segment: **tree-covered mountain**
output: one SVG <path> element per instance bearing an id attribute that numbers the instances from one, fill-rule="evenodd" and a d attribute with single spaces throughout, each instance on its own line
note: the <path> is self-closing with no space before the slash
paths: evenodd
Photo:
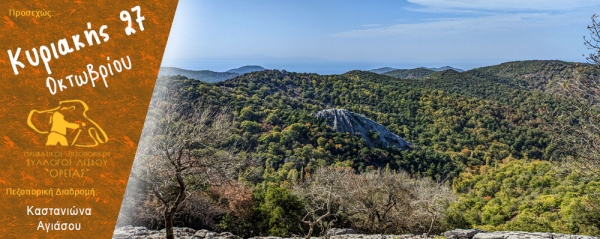
<path id="1" fill-rule="evenodd" d="M 252 72 L 266 70 L 266 69 L 260 66 L 252 65 L 247 65 L 249 66 L 244 66 L 237 68 L 231 69 L 226 72 L 228 72 L 240 74 L 240 75 Z"/>
<path id="2" fill-rule="evenodd" d="M 387 67 L 383 67 L 379 68 L 370 70 L 368 71 L 379 74 L 383 74 L 391 71 L 398 70 L 397 68 Z"/>
<path id="3" fill-rule="evenodd" d="M 350 168 L 353 173 L 391 172 L 403 171 L 416 178 L 427 177 L 452 185 L 458 200 L 447 205 L 448 213 L 435 220 L 437 230 L 453 227 L 482 227 L 494 229 L 559 231 L 569 233 L 599 234 L 596 215 L 600 212 L 599 202 L 590 199 L 598 190 L 596 181 L 575 176 L 575 172 L 565 172 L 569 179 L 562 181 L 554 162 L 574 156 L 559 150 L 561 133 L 550 125 L 557 123 L 556 116 L 574 105 L 573 97 L 548 90 L 552 82 L 574 76 L 593 79 L 596 70 L 573 63 L 550 61 L 525 61 L 508 63 L 461 72 L 450 70 L 433 72 L 421 78 L 395 77 L 364 71 L 352 71 L 339 75 L 323 75 L 272 70 L 252 72 L 218 83 L 208 83 L 180 76 L 159 77 L 154 93 L 192 104 L 226 109 L 234 116 L 233 133 L 221 147 L 240 147 L 258 166 L 239 169 L 235 177 L 246 191 L 244 214 L 222 209 L 202 225 L 234 231 L 240 235 L 286 235 L 302 232 L 301 211 L 308 204 L 292 194 L 292 186 L 308 179 L 322 168 Z M 398 147 L 391 144 L 369 143 L 369 139 L 381 138 L 382 134 L 396 136 L 411 143 L 413 147 Z M 355 224 L 357 219 L 343 213 L 334 226 L 365 228 Z M 223 192 L 205 188 L 206 197 L 222 202 Z M 576 124 L 585 117 L 575 112 L 567 120 L 568 124 Z M 181 223 L 200 222 L 191 215 L 185 214 L 180 217 Z M 423 233 L 424 227 L 403 229 L 415 233 Z M 570 222 L 565 228 L 549 221 Z M 379 226 L 364 230 L 377 233 Z M 535 199 L 542 194 L 544 199 Z"/>
<path id="4" fill-rule="evenodd" d="M 592 81 L 598 78 L 600 72 L 597 68 L 585 63 L 581 63 L 567 62 L 555 60 L 533 60 L 529 61 L 520 61 L 508 62 L 493 66 L 483 67 L 464 72 L 474 76 L 500 81 L 509 81 L 527 90 L 535 90 L 550 94 L 566 94 L 565 86 L 572 79 L 580 79 L 583 81 Z"/>
<path id="5" fill-rule="evenodd" d="M 235 77 L 241 75 L 233 72 L 216 72 L 208 70 L 203 70 L 197 71 L 191 70 L 187 70 L 174 67 L 161 67 L 159 72 L 159 76 L 173 76 L 180 75 L 190 79 L 194 79 L 210 83 L 224 81 Z"/>
<path id="6" fill-rule="evenodd" d="M 558 61 L 523 61 L 509 62 L 498 65 L 478 68 L 463 72 L 458 72 L 451 70 L 435 72 L 417 80 L 401 78 L 409 78 L 404 75 L 395 76 L 393 71 L 385 74 L 398 78 L 405 84 L 420 88 L 437 89 L 456 94 L 503 102 L 508 102 L 514 95 L 518 95 L 522 92 L 541 94 L 543 98 L 547 95 L 553 95 L 562 98 L 575 98 L 570 95 L 568 85 L 572 79 L 579 79 L 582 83 L 591 82 L 599 76 L 600 70 L 587 64 Z"/>
<path id="7" fill-rule="evenodd" d="M 373 69 L 368 71 L 379 74 L 384 74 L 395 77 L 400 78 L 421 78 L 422 76 L 429 75 L 425 73 L 430 73 L 438 71 L 453 70 L 459 72 L 463 72 L 464 70 L 456 68 L 449 66 L 442 66 L 444 67 L 430 68 L 424 67 L 420 67 L 412 69 L 401 69 L 390 67 L 384 67 Z M 415 74 L 419 77 L 404 77 L 405 74 L 415 75 Z M 390 73 L 394 71 L 399 71 L 396 73 Z"/>
<path id="8" fill-rule="evenodd" d="M 431 68 L 427 68 L 427 69 L 435 71 L 439 71 L 452 70 L 459 72 L 463 72 L 464 70 L 457 68 L 449 66 L 442 66 L 444 67 Z"/>
<path id="9" fill-rule="evenodd" d="M 399 69 L 390 71 L 383 73 L 385 75 L 397 78 L 404 79 L 419 79 L 432 74 L 436 72 L 436 71 L 422 67 L 421 68 L 409 69 Z"/>
<path id="10" fill-rule="evenodd" d="M 364 71 L 352 71 L 342 75 L 330 75 L 304 74 L 273 70 L 246 74 L 214 85 L 183 79 L 167 81 L 188 101 L 201 101 L 207 104 L 231 107 L 240 124 L 238 142 L 242 142 L 263 156 L 275 172 L 288 160 L 297 153 L 297 147 L 308 147 L 319 152 L 315 162 L 323 160 L 321 164 L 344 162 L 360 170 L 372 165 L 378 167 L 388 164 L 392 167 L 441 179 L 451 178 L 467 167 L 491 164 L 510 155 L 517 158 L 548 159 L 556 157 L 549 132 L 543 127 L 549 116 L 541 108 L 546 107 L 558 108 L 568 103 L 562 99 L 539 93 L 525 91 L 507 82 L 485 80 L 453 71 L 438 72 L 413 84 L 408 84 L 395 78 Z M 392 149 L 370 148 L 358 137 L 333 131 L 311 114 L 329 108 L 343 108 L 370 118 L 415 145 L 415 150 L 399 151 Z M 286 129 L 293 129 L 296 144 L 282 139 Z M 295 163 L 299 169 L 313 163 L 309 160 Z M 468 90 L 457 89 L 465 84 Z M 295 155 L 299 159 L 306 160 L 305 156 Z"/>
<path id="11" fill-rule="evenodd" d="M 518 95 L 522 92 L 533 93 L 521 87 L 511 80 L 492 76 L 488 77 L 479 77 L 468 72 L 458 72 L 451 70 L 436 72 L 420 79 L 399 79 L 398 81 L 410 86 L 425 89 L 432 89 L 441 90 L 445 92 L 488 100 L 496 101 L 506 103 L 513 100 L 513 96 Z"/>
<path id="12" fill-rule="evenodd" d="M 173 76 L 180 75 L 190 79 L 194 79 L 210 83 L 223 81 L 226 80 L 231 79 L 237 76 L 252 72 L 265 70 L 265 68 L 258 66 L 244 66 L 232 69 L 225 72 L 218 72 L 207 70 L 203 70 L 197 71 L 193 70 L 189 70 L 173 67 L 161 67 L 159 72 L 159 76 Z"/>

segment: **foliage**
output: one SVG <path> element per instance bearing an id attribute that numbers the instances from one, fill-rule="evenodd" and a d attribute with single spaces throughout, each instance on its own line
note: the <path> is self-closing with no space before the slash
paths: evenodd
<path id="1" fill-rule="evenodd" d="M 566 103 L 560 99 L 538 94 L 523 94 L 498 87 L 480 86 L 512 100 L 507 102 L 461 96 L 427 88 L 408 86 L 396 79 L 368 72 L 352 72 L 342 75 L 323 76 L 276 71 L 263 71 L 251 73 L 214 85 L 186 79 L 162 79 L 163 84 L 168 82 L 178 89 L 178 96 L 191 101 L 200 101 L 207 104 L 231 107 L 240 123 L 237 140 L 250 150 L 260 155 L 267 169 L 274 173 L 281 170 L 284 163 L 288 165 L 286 169 L 276 174 L 268 174 L 275 180 L 285 180 L 291 165 L 298 173 L 305 167 L 307 172 L 319 166 L 334 164 L 348 165 L 360 171 L 383 167 L 389 163 L 392 169 L 402 169 L 409 172 L 441 179 L 448 179 L 454 177 L 465 168 L 493 163 L 509 155 L 519 158 L 546 159 L 556 157 L 548 130 L 543 128 L 543 122 L 549 120 L 547 110 L 563 107 Z M 417 150 L 403 151 L 393 148 L 367 148 L 360 137 L 339 133 L 327 128 L 325 124 L 310 115 L 316 111 L 333 107 L 347 109 L 364 115 L 382 124 L 392 131 L 415 145 Z M 438 74 L 464 74 L 447 71 Z"/>
<path id="2" fill-rule="evenodd" d="M 233 78 L 241 74 L 232 72 L 217 72 L 206 70 L 197 71 L 191 70 L 187 70 L 174 67 L 161 67 L 160 70 L 159 75 L 163 76 L 169 75 L 173 76 L 180 75 L 190 78 L 201 80 L 207 82 L 217 82 Z"/>
<path id="3" fill-rule="evenodd" d="M 426 68 L 420 67 L 422 68 L 408 69 L 402 69 L 394 70 L 384 73 L 384 75 L 402 79 L 419 79 L 429 75 L 435 72 L 436 71 L 432 70 Z"/>
<path id="4" fill-rule="evenodd" d="M 529 231 L 595 235 L 600 234 L 600 201 L 599 197 L 600 189 L 600 180 L 585 178 L 566 169 L 557 167 L 550 162 L 538 161 L 512 160 L 496 168 L 486 167 L 480 168 L 479 172 L 463 172 L 453 182 L 453 189 L 460 195 L 459 200 L 452 205 L 450 211 L 454 213 L 450 217 L 454 226 L 464 226 L 465 222 L 469 227 L 493 230 Z"/>
<path id="5" fill-rule="evenodd" d="M 290 235 L 293 233 L 299 233 L 301 230 L 301 224 L 300 220 L 302 213 L 302 204 L 299 198 L 288 189 L 271 184 L 266 187 L 264 198 L 259 199 L 261 202 L 258 208 L 262 220 L 258 224 L 264 228 L 267 235 L 280 236 Z M 262 197 L 262 194 L 257 196 Z"/>
<path id="6" fill-rule="evenodd" d="M 559 87 L 573 74 L 587 80 L 595 71 L 556 61 L 533 61 L 508 63 L 459 73 L 451 70 L 432 73 L 421 79 L 402 79 L 361 71 L 353 71 L 340 75 L 322 75 L 271 70 L 249 73 L 220 83 L 210 84 L 180 76 L 160 77 L 156 89 L 177 100 L 191 104 L 230 108 L 234 117 L 231 132 L 215 149 L 242 148 L 247 157 L 253 159 L 253 167 L 238 167 L 233 171 L 239 185 L 226 190 L 223 186 L 206 184 L 198 189 L 197 205 L 209 204 L 206 215 L 199 220 L 189 213 L 175 219 L 178 225 L 191 225 L 194 220 L 202 222 L 202 226 L 215 231 L 227 230 L 244 237 L 260 235 L 308 235 L 317 233 L 334 224 L 370 233 L 422 233 L 439 232 L 452 226 L 571 232 L 597 234 L 597 214 L 584 212 L 598 209 L 595 181 L 579 177 L 573 172 L 560 172 L 544 160 L 553 161 L 576 157 L 576 153 L 559 150 L 563 131 L 550 127 L 561 113 L 570 111 L 570 122 L 575 128 L 591 116 L 581 111 L 571 111 L 574 97 Z M 342 108 L 364 115 L 415 145 L 414 150 L 402 150 L 392 147 L 369 147 L 361 136 L 333 131 L 323 120 L 311 116 L 315 112 L 330 108 Z M 329 180 L 319 179 L 320 170 L 330 170 L 344 168 L 352 173 Z M 451 181 L 460 201 L 447 207 L 454 198 L 447 187 L 437 182 Z M 571 181 L 557 179 L 568 174 Z M 326 199 L 330 196 L 337 198 L 335 202 Z M 234 196 L 239 190 L 241 197 Z"/>

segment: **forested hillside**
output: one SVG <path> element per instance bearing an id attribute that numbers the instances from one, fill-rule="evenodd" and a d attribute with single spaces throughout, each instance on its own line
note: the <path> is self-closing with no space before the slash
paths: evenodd
<path id="1" fill-rule="evenodd" d="M 295 152 L 294 144 L 279 141 L 273 142 L 271 137 L 279 135 L 278 130 L 300 131 L 295 141 L 310 145 L 317 150 L 319 145 L 326 154 L 321 158 L 329 162 L 346 161 L 361 171 L 368 165 L 383 166 L 389 163 L 392 168 L 401 168 L 412 172 L 443 179 L 451 178 L 468 166 L 491 164 L 511 154 L 517 158 L 550 159 L 553 155 L 553 149 L 548 133 L 543 128 L 546 112 L 540 110 L 540 106 L 558 107 L 562 101 L 545 95 L 529 94 L 496 87 L 488 90 L 488 85 L 472 85 L 474 92 L 489 90 L 507 97 L 511 104 L 448 93 L 438 90 L 407 86 L 393 78 L 367 72 L 355 71 L 340 75 L 322 76 L 315 74 L 303 74 L 275 71 L 263 71 L 245 75 L 216 85 L 211 85 L 188 79 L 170 80 L 179 95 L 189 101 L 201 101 L 205 104 L 231 107 L 238 121 L 240 140 L 274 162 L 273 166 L 276 171 L 283 159 L 290 156 L 286 152 Z M 390 151 L 396 149 L 375 149 L 362 146 L 355 136 L 340 134 L 327 129 L 310 114 L 329 108 L 341 108 L 367 116 L 414 144 L 418 150 L 400 151 L 376 160 L 370 158 L 386 154 L 370 152 L 376 150 Z M 321 146 L 317 141 L 322 136 L 328 141 Z M 260 150 L 270 144 L 271 150 Z M 450 74 L 453 72 L 443 72 L 439 74 Z"/>
<path id="2" fill-rule="evenodd" d="M 494 168 L 486 167 L 477 172 L 468 171 L 462 173 L 453 183 L 454 190 L 460 195 L 460 199 L 452 205 L 450 218 L 471 227 L 475 227 L 493 231 L 524 231 L 547 232 L 560 232 L 572 234 L 579 234 L 596 235 L 600 234 L 599 215 L 600 200 L 597 196 L 600 192 L 600 179 L 584 177 L 571 169 L 556 167 L 550 162 L 538 161 L 512 160 L 508 159 L 504 165 Z"/>
<path id="3" fill-rule="evenodd" d="M 350 227 L 368 233 L 399 232 L 423 233 L 440 231 L 456 227 L 479 227 L 495 229 L 549 231 L 598 235 L 600 206 L 597 200 L 598 182 L 555 167 L 563 158 L 573 156 L 560 149 L 560 133 L 552 125 L 556 123 L 556 115 L 569 109 L 575 102 L 568 95 L 559 94 L 561 81 L 570 77 L 594 77 L 596 71 L 588 67 L 558 61 L 533 61 L 529 62 L 513 62 L 461 72 L 450 70 L 430 73 L 419 79 L 401 79 L 369 72 L 353 71 L 340 75 L 323 75 L 270 70 L 249 73 L 226 81 L 212 84 L 180 76 L 160 77 L 154 95 L 168 95 L 173 100 L 192 104 L 227 109 L 234 117 L 232 133 L 219 147 L 236 147 L 252 160 L 254 166 L 239 169 L 235 175 L 236 184 L 224 191 L 224 186 L 203 186 L 200 191 L 215 210 L 213 215 L 199 215 L 183 209 L 177 220 L 180 225 L 232 231 L 239 235 L 279 235 L 304 234 L 314 225 L 325 227 Z M 312 176 L 323 169 L 361 175 L 370 175 L 363 178 L 339 174 L 376 191 L 375 196 L 392 189 L 370 184 L 373 177 L 396 182 L 397 177 L 409 177 L 417 180 L 394 190 L 405 190 L 407 197 L 393 202 L 397 214 L 407 209 L 416 220 L 400 225 L 391 212 L 387 219 L 352 211 L 342 203 L 326 207 L 337 212 L 327 219 L 312 225 L 305 220 L 326 211 L 309 210 L 312 200 L 297 186 L 316 178 Z M 337 131 L 323 118 L 316 117 L 315 113 L 327 109 L 342 109 L 359 114 L 383 126 L 392 133 L 411 143 L 411 148 L 386 147 L 366 143 L 383 132 L 374 130 L 359 134 Z M 424 196 L 417 188 L 434 188 L 452 186 L 453 194 L 432 195 L 427 203 L 404 209 L 399 207 Z M 140 224 L 160 226 L 160 218 L 154 213 L 136 219 Z M 357 198 L 339 198 L 340 202 L 355 203 Z M 241 190 L 239 197 L 231 198 L 231 190 Z M 339 185 L 331 181 L 329 195 L 336 195 L 332 185 Z M 375 207 L 362 212 L 380 212 Z M 358 223 L 365 220 L 374 220 L 368 225 Z M 366 192 L 355 192 L 356 197 Z M 161 105 L 155 99 L 153 105 Z"/>
<path id="4" fill-rule="evenodd" d="M 519 61 L 503 63 L 498 65 L 478 68 L 463 72 L 449 71 L 445 71 L 424 75 L 421 80 L 404 79 L 411 78 L 404 75 L 396 75 L 389 72 L 385 74 L 394 77 L 398 78 L 406 84 L 422 88 L 440 89 L 450 93 L 454 93 L 476 97 L 480 98 L 506 102 L 511 98 L 509 92 L 525 92 L 529 93 L 533 92 L 562 97 L 572 98 L 569 89 L 569 83 L 573 78 L 583 82 L 594 81 L 600 74 L 600 70 L 592 65 L 587 64 L 567 62 L 554 60 L 550 61 L 533 60 L 531 61 Z"/>
<path id="5" fill-rule="evenodd" d="M 235 77 L 246 73 L 265 70 L 265 68 L 258 66 L 242 66 L 242 67 L 231 69 L 225 72 L 218 72 L 207 70 L 199 70 L 201 71 L 181 69 L 174 67 L 161 67 L 159 72 L 159 76 L 175 76 L 180 75 L 185 77 L 202 81 L 210 83 L 218 82 L 234 78 Z"/>
<path id="6" fill-rule="evenodd" d="M 173 76 L 180 75 L 191 78 L 200 80 L 211 83 L 213 82 L 217 82 L 225 80 L 230 79 L 239 75 L 238 73 L 232 72 L 217 72 L 206 70 L 199 71 L 187 70 L 174 67 L 161 67 L 159 72 L 159 76 Z"/>
<path id="7" fill-rule="evenodd" d="M 417 79 L 422 78 L 436 72 L 436 71 L 425 68 L 417 68 L 413 69 L 399 69 L 390 71 L 383 73 L 385 75 L 397 78 L 404 79 Z"/>

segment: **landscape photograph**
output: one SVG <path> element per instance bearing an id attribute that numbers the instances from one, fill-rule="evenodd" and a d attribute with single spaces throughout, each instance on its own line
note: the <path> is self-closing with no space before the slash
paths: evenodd
<path id="1" fill-rule="evenodd" d="M 546 238 L 596 238 L 600 236 L 600 16 L 600 3 L 592 0 L 562 1 L 555 0 L 507 1 L 443 0 L 355 1 L 231 1 L 180 0 L 178 5 L 113 238 L 229 238 L 436 238 L 461 239 Z"/>

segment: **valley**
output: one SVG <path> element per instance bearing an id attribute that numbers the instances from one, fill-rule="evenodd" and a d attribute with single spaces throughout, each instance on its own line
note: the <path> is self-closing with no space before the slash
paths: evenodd
<path id="1" fill-rule="evenodd" d="M 198 146 L 197 151 L 210 150 L 215 154 L 233 148 L 243 165 L 223 175 L 232 182 L 225 185 L 209 181 L 195 185 L 195 171 L 185 178 L 193 185 L 193 194 L 175 219 L 177 225 L 219 231 L 229 231 L 244 237 L 263 235 L 284 236 L 323 232 L 328 227 L 352 228 L 361 233 L 414 234 L 439 233 L 456 228 L 478 228 L 491 231 L 522 231 L 593 235 L 600 235 L 600 179 L 569 164 L 582 155 L 573 151 L 579 145 L 570 138 L 584 122 L 595 122 L 600 109 L 568 88 L 574 78 L 583 84 L 597 81 L 599 70 L 594 65 L 557 61 L 518 61 L 464 71 L 450 67 L 446 69 L 385 69 L 374 72 L 357 70 L 338 75 L 299 73 L 253 67 L 246 71 L 212 72 L 162 68 L 156 87 L 149 117 L 160 117 L 152 112 L 166 104 L 185 104 L 185 109 L 198 107 L 226 112 L 232 119 L 229 136 L 208 148 Z M 138 217 L 120 221 L 121 225 L 138 225 L 160 228 L 160 212 L 142 209 L 159 202 L 146 199 L 130 201 L 129 210 L 147 210 Z M 152 193 L 142 193 L 129 198 L 151 198 Z M 203 205 L 204 212 L 195 211 L 192 204 Z"/>

